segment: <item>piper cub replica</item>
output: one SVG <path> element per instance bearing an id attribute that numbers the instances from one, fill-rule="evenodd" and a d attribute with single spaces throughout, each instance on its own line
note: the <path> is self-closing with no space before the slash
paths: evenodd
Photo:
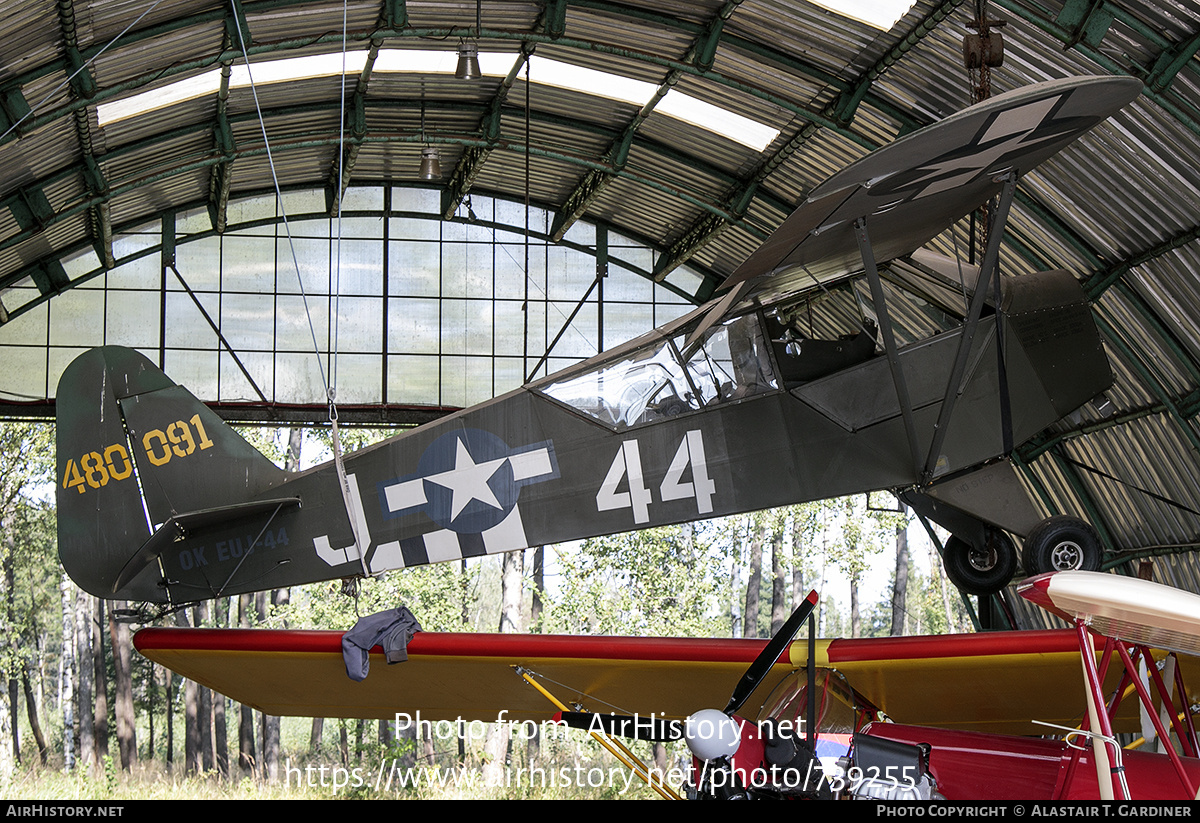
<path id="1" fill-rule="evenodd" d="M 813 591 L 771 641 L 704 639 L 417 633 L 407 645 L 407 662 L 388 666 L 382 649 L 375 647 L 366 679 L 349 681 L 340 631 L 145 628 L 135 635 L 135 646 L 148 658 L 269 715 L 413 719 L 429 739 L 455 734 L 460 721 L 555 723 L 587 730 L 665 797 L 678 797 L 673 785 L 635 759 L 616 738 L 687 741 L 695 760 L 681 787 L 686 795 L 708 798 L 778 797 L 971 800 L 1194 799 L 1200 784 L 1199 747 L 1190 709 L 1198 695 L 1185 684 L 1200 675 L 1200 596 L 1152 583 L 1093 571 L 1048 573 L 1019 584 L 1023 595 L 1073 623 L 1074 629 L 863 639 L 792 641 L 818 599 Z M 1143 750 L 1117 747 L 1114 735 L 1141 731 Z M 1098 659 L 1095 638 L 1105 640 Z"/>
<path id="2" fill-rule="evenodd" d="M 1017 180 L 1135 98 L 1141 85 L 1130 78 L 1103 77 L 1047 82 L 993 98 L 871 153 L 821 185 L 733 275 L 725 297 L 638 339 L 550 377 L 301 474 L 285 474 L 138 352 L 112 346 L 87 351 L 64 370 L 57 393 L 59 547 L 63 565 L 78 585 L 97 596 L 169 604 L 344 577 L 887 488 L 950 531 L 946 570 L 965 591 L 988 594 L 1006 585 L 1018 565 L 1012 534 L 1025 536 L 1025 570 L 1099 566 L 1101 546 L 1091 526 L 1073 519 L 1040 520 L 1005 456 L 1017 445 L 1101 394 L 1111 384 L 1111 372 L 1085 297 L 1071 274 L 1060 271 L 999 278 L 999 243 Z M 918 249 L 960 218 L 995 196 L 994 225 L 979 269 Z"/>

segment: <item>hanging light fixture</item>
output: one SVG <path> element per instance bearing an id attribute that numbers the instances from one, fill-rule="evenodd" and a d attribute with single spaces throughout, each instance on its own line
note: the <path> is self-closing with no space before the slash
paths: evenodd
<path id="1" fill-rule="evenodd" d="M 440 165 L 440 150 L 436 147 L 423 145 L 419 176 L 421 180 L 430 181 L 440 179 L 442 175 Z M 422 144 L 426 144 L 425 127 L 425 104 L 423 98 L 421 105 L 420 135 Z"/>
<path id="2" fill-rule="evenodd" d="M 440 165 L 440 153 L 438 147 L 426 147 L 422 149 L 422 156 L 419 175 L 422 180 L 429 181 L 441 179 L 442 175 Z"/>
<path id="3" fill-rule="evenodd" d="M 458 48 L 458 59 L 455 76 L 458 80 L 476 80 L 482 77 L 478 56 L 478 44 L 477 40 L 481 32 L 481 0 L 477 0 L 475 35 L 475 39 L 464 39 L 460 41 Z"/>
<path id="4" fill-rule="evenodd" d="M 478 46 L 475 41 L 465 40 L 459 43 L 458 52 L 458 59 L 455 77 L 461 80 L 478 80 L 482 75 L 478 58 Z"/>

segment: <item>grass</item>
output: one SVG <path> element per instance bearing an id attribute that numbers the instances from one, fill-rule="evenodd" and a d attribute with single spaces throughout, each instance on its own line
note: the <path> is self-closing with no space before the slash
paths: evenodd
<path id="1" fill-rule="evenodd" d="M 384 767 L 346 769 L 326 763 L 285 761 L 276 780 L 264 780 L 247 777 L 221 779 L 216 773 L 190 774 L 155 763 L 140 763 L 129 772 L 122 772 L 106 759 L 106 768 L 94 776 L 76 770 L 69 773 L 47 767 L 24 767 L 0 778 L 0 796 L 10 801 L 50 801 L 221 800 L 446 799 L 645 799 L 657 796 L 616 762 L 561 762 L 531 771 L 521 766 L 499 771 L 500 778 L 489 781 L 479 761 L 460 766 L 429 766 L 420 772 L 421 785 L 400 786 L 403 777 L 418 774 L 383 760 Z"/>

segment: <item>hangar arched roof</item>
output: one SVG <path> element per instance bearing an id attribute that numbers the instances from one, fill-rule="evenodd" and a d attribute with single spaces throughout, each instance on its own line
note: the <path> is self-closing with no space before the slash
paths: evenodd
<path id="1" fill-rule="evenodd" d="M 12 0 L 0 21 L 5 50 L 0 79 L 0 336 L 19 328 L 19 318 L 131 254 L 130 232 L 169 215 L 207 213 L 211 232 L 224 231 L 233 204 L 273 190 L 272 172 L 255 108 L 261 108 L 280 187 L 286 190 L 325 190 L 325 208 L 335 208 L 348 186 L 387 189 L 415 185 L 423 146 L 438 147 L 443 168 L 438 211 L 453 217 L 471 194 L 530 201 L 548 216 L 547 234 L 556 237 L 579 221 L 598 224 L 655 250 L 645 274 L 702 301 L 823 177 L 878 145 L 963 108 L 969 100 L 960 44 L 975 3 L 919 1 L 886 31 L 799 0 L 482 2 L 479 17 L 472 2 L 376 0 L 346 6 L 347 86 L 340 71 L 307 63 L 307 79 L 268 83 L 264 73 L 281 60 L 342 52 L 343 5 L 301 0 L 131 2 Z M 1200 298 L 1194 282 L 1200 230 L 1200 87 L 1200 5 L 1142 0 L 1001 1 L 991 3 L 991 16 L 1005 19 L 1006 63 L 992 75 L 996 92 L 1052 77 L 1114 73 L 1141 78 L 1146 87 L 1136 103 L 1022 182 L 1004 249 L 1006 274 L 1063 266 L 1077 273 L 1092 299 L 1116 374 L 1114 415 L 1065 421 L 1019 450 L 1026 478 L 1047 510 L 1079 513 L 1098 523 L 1108 545 L 1157 552 L 1195 546 L 1200 539 L 1200 429 Z M 454 51 L 461 38 L 477 39 L 486 76 L 462 82 L 417 53 Z M 193 85 L 173 103 L 124 118 L 115 104 L 184 81 Z M 584 90 L 571 67 L 600 71 L 603 90 Z M 263 74 L 252 89 L 242 75 L 246 56 Z"/>

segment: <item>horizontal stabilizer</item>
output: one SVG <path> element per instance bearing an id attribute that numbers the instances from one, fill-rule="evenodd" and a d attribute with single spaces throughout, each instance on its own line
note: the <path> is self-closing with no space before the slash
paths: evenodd
<path id="1" fill-rule="evenodd" d="M 146 568 L 154 564 L 170 545 L 185 538 L 191 533 L 215 526 L 225 527 L 268 513 L 270 517 L 263 519 L 262 529 L 266 528 L 276 513 L 293 507 L 298 508 L 301 503 L 300 498 L 283 498 L 257 501 L 203 510 L 172 516 L 149 538 L 125 565 L 114 582 L 112 590 L 114 594 L 129 584 Z"/>

